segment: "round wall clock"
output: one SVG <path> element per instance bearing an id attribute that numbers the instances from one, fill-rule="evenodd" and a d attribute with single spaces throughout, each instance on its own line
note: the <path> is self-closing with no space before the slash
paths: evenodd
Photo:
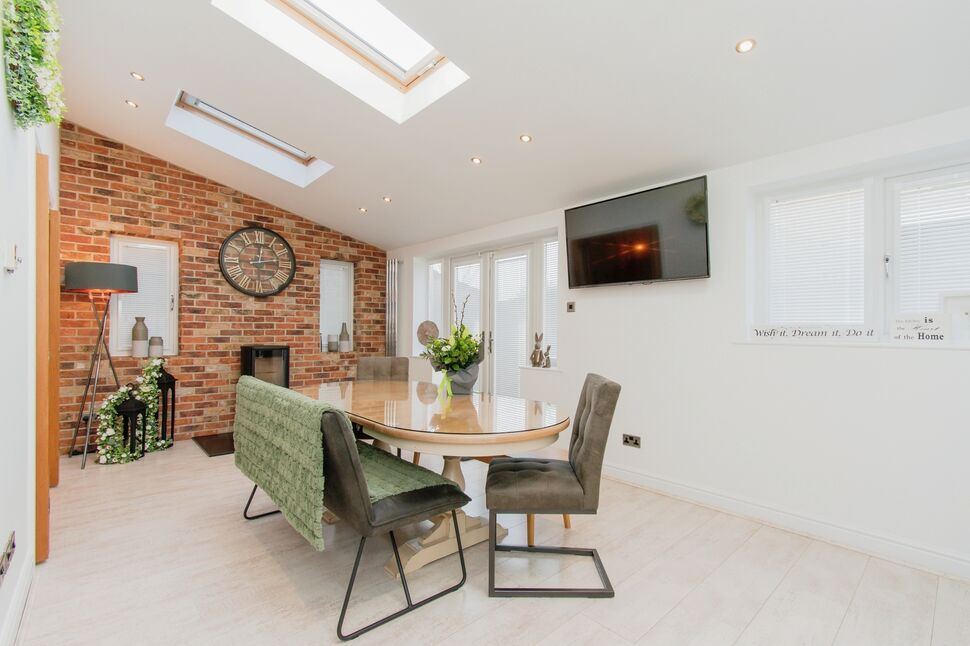
<path id="1" fill-rule="evenodd" d="M 294 278 L 296 269 L 295 255 L 291 247 L 283 237 L 265 228 L 259 227 L 247 227 L 234 232 L 225 239 L 220 249 L 219 257 L 220 269 L 227 282 L 239 291 L 252 296 L 263 297 L 277 294 L 286 288 Z"/>

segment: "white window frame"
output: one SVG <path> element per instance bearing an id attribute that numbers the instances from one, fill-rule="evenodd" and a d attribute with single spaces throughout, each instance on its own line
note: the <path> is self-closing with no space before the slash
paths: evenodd
<path id="1" fill-rule="evenodd" d="M 319 307 L 318 327 L 321 338 L 321 347 L 325 347 L 327 342 L 326 335 L 333 333 L 323 330 L 324 309 L 323 288 L 323 270 L 326 265 L 344 268 L 349 268 L 349 277 L 347 310 L 350 318 L 347 322 L 351 345 L 350 352 L 355 351 L 355 336 L 354 332 L 355 326 L 355 263 L 336 259 L 321 259 L 318 269 L 318 274 L 320 282 L 318 289 Z"/>
<path id="2" fill-rule="evenodd" d="M 177 242 L 121 235 L 111 235 L 109 245 L 111 262 L 126 264 L 121 256 L 123 244 L 137 244 L 156 247 L 164 247 L 170 255 L 169 295 L 169 318 L 168 322 L 170 333 L 167 338 L 163 337 L 163 356 L 178 356 L 179 341 L 179 246 Z M 109 344 L 110 351 L 113 356 L 131 356 L 132 350 L 130 343 L 131 330 L 123 330 L 119 324 L 110 325 Z M 119 306 L 125 294 L 113 295 L 110 304 L 110 321 L 120 322 Z M 123 344 L 124 338 L 129 340 L 127 347 Z M 150 336 L 156 336 L 150 329 Z"/>
<path id="3" fill-rule="evenodd" d="M 903 160 L 839 178 L 804 183 L 757 194 L 752 240 L 754 252 L 751 266 L 752 305 L 747 334 L 748 341 L 763 342 L 752 334 L 751 327 L 768 325 L 767 287 L 769 278 L 766 264 L 768 208 L 772 201 L 793 199 L 819 193 L 863 187 L 865 204 L 864 227 L 865 297 L 865 320 L 862 326 L 875 331 L 875 336 L 865 344 L 898 347 L 932 347 L 965 348 L 970 346 L 950 344 L 934 346 L 893 341 L 891 332 L 897 313 L 895 309 L 896 289 L 894 260 L 898 252 L 898 236 L 894 187 L 901 183 L 916 183 L 920 179 L 970 169 L 970 158 L 963 156 L 957 159 L 949 157 L 934 161 L 923 158 L 912 161 Z"/>

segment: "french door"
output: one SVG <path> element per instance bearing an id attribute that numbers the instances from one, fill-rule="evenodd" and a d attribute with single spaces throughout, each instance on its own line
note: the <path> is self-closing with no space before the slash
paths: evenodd
<path id="1" fill-rule="evenodd" d="M 457 310 L 451 312 L 449 319 L 455 324 L 464 314 L 463 322 L 473 334 L 482 336 L 485 346 L 485 355 L 475 390 L 488 393 L 517 396 L 519 391 L 520 366 L 527 364 L 532 347 L 529 331 L 531 327 L 530 315 L 532 294 L 530 266 L 532 259 L 533 245 L 493 251 L 455 259 L 451 263 L 451 283 Z"/>

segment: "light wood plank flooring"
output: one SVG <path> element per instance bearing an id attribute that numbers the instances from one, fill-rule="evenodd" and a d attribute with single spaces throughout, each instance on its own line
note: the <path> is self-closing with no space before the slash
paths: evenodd
<path id="1" fill-rule="evenodd" d="M 573 530 L 563 529 L 559 516 L 539 517 L 536 530 L 539 543 L 598 547 L 618 593 L 613 600 L 488 598 L 485 544 L 467 550 L 469 578 L 464 588 L 355 641 L 359 644 L 639 644 L 764 645 L 806 644 L 939 646 L 970 645 L 970 583 L 947 579 L 607 479 L 604 483 L 600 512 L 596 517 L 573 516 Z M 207 458 L 192 442 L 130 465 L 79 469 L 77 458 L 62 462 L 61 485 L 53 491 L 51 560 L 38 567 L 19 640 L 21 646 L 74 644 L 165 645 L 335 644 L 335 627 L 358 538 L 341 523 L 327 528 L 327 550 L 318 554 L 278 516 L 245 522 L 240 515 L 251 485 L 234 467 L 232 457 Z M 369 545 L 348 620 L 349 629 L 398 608 L 404 600 L 399 585 L 384 574 L 383 565 L 390 552 L 386 541 L 376 540 Z M 593 585 L 596 573 L 586 559 L 499 556 L 498 578 L 505 585 Z M 458 578 L 458 560 L 452 556 L 411 576 L 412 595 L 418 599 Z M 472 514 L 484 514 L 484 465 L 472 461 L 464 464 Z M 512 542 L 525 542 L 524 517 L 502 516 Z M 422 456 L 425 466 L 441 468 L 432 456 Z M 255 512 L 269 503 L 258 493 Z"/>

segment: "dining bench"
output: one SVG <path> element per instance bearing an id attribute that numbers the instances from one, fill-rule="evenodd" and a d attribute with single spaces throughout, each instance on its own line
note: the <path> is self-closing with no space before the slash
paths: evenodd
<path id="1" fill-rule="evenodd" d="M 323 514 L 326 508 L 352 527 L 361 537 L 336 630 L 341 640 L 351 639 L 462 587 L 467 577 L 460 537 L 457 545 L 462 577 L 458 583 L 417 602 L 412 601 L 393 531 L 400 527 L 450 512 L 457 535 L 458 529 L 456 510 L 471 501 L 455 483 L 438 474 L 355 439 L 345 412 L 299 393 L 244 375 L 237 384 L 234 432 L 236 466 L 254 483 L 242 515 L 249 521 L 278 513 L 317 550 L 324 550 Z M 367 538 L 388 534 L 407 602 L 406 607 L 350 633 L 344 633 L 343 625 Z M 257 488 L 262 489 L 279 509 L 253 515 L 249 512 Z"/>

